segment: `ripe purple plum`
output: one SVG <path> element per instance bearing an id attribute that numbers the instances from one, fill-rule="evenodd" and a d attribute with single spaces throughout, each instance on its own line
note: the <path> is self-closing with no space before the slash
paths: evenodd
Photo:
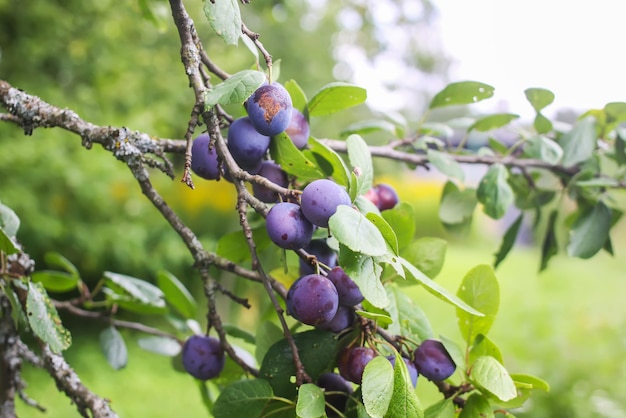
<path id="1" fill-rule="evenodd" d="M 299 149 L 303 149 L 307 145 L 310 133 L 310 127 L 308 122 L 303 114 L 298 110 L 294 108 L 292 114 L 289 124 L 284 132 L 289 136 L 295 146 Z"/>
<path id="2" fill-rule="evenodd" d="M 297 204 L 286 202 L 281 202 L 273 206 L 268 213 L 266 219 L 266 228 L 268 235 L 272 241 L 281 248 L 294 250 L 306 246 L 311 240 L 314 231 L 314 227 L 304 216 L 300 208 Z"/>
<path id="3" fill-rule="evenodd" d="M 267 152 L 270 142 L 270 138 L 257 132 L 250 121 L 249 117 L 243 117 L 234 121 L 231 125 L 228 131 L 228 148 L 234 159 L 241 168 L 254 174 L 259 171 L 262 161 Z"/>
<path id="4" fill-rule="evenodd" d="M 200 380 L 206 380 L 217 377 L 224 367 L 225 361 L 225 356 L 219 340 L 211 336 L 192 335 L 184 344 L 182 350 L 182 361 L 184 369 L 191 375 Z"/>
<path id="5" fill-rule="evenodd" d="M 327 276 L 330 281 L 334 284 L 338 292 L 340 305 L 351 307 L 358 304 L 363 301 L 364 297 L 356 284 L 345 272 L 341 267 L 337 266 L 330 271 Z"/>
<path id="6" fill-rule="evenodd" d="M 270 181 L 282 187 L 287 187 L 289 183 L 287 173 L 277 164 L 273 161 L 263 161 L 257 174 L 266 178 Z M 266 187 L 256 183 L 252 184 L 253 195 L 265 203 L 274 203 L 279 200 L 279 196 L 277 192 L 271 190 Z"/>
<path id="7" fill-rule="evenodd" d="M 354 392 L 351 384 L 338 374 L 328 372 L 330 373 L 322 373 L 318 378 L 316 384 L 321 388 L 323 388 L 326 393 L 331 392 L 337 392 L 332 394 L 325 394 L 325 401 L 340 411 L 344 411 L 347 403 L 348 396 Z M 329 408 L 326 408 L 326 413 L 329 417 L 337 414 Z"/>
<path id="8" fill-rule="evenodd" d="M 285 131 L 288 126 L 292 116 L 293 107 L 291 97 L 285 88 L 276 82 L 271 84 L 264 84 L 255 91 L 246 102 L 246 108 L 250 119 L 253 126 L 260 134 L 268 136 L 273 136 Z"/>
<path id="9" fill-rule="evenodd" d="M 372 359 L 378 355 L 372 348 L 358 346 L 356 347 L 349 347 L 343 350 L 348 350 L 348 352 L 341 353 L 338 364 L 338 366 L 341 376 L 348 380 L 360 385 L 362 381 L 363 372 L 366 366 Z"/>
<path id="10" fill-rule="evenodd" d="M 416 368 L 415 364 L 408 359 L 404 357 L 402 357 L 403 360 L 408 370 L 412 383 L 413 387 L 416 387 L 418 376 L 417 368 Z M 387 357 L 391 363 L 394 368 L 395 366 L 395 360 L 397 358 L 393 355 L 391 355 Z"/>
<path id="11" fill-rule="evenodd" d="M 287 312 L 301 322 L 308 325 L 317 326 L 330 322 L 336 314 L 339 305 L 337 291 L 334 285 L 324 276 L 317 274 L 312 274 L 301 277 L 293 283 L 288 292 L 286 300 Z"/>
<path id="12" fill-rule="evenodd" d="M 307 253 L 316 257 L 319 263 L 321 263 L 331 268 L 335 267 L 337 264 L 337 253 L 327 245 L 326 240 L 322 239 L 314 239 L 304 248 Z M 300 276 L 302 276 L 315 273 L 314 267 L 301 258 L 299 261 L 299 266 Z"/>
<path id="13" fill-rule="evenodd" d="M 193 141 L 191 153 L 192 153 L 191 168 L 195 174 L 204 179 L 213 180 L 219 179 L 220 176 L 219 169 L 218 157 L 216 153 L 215 147 L 213 147 L 209 150 L 210 135 L 206 134 L 201 134 Z"/>
<path id="14" fill-rule="evenodd" d="M 329 218 L 335 213 L 339 205 L 351 206 L 351 201 L 350 197 L 345 189 L 332 181 L 327 179 L 320 179 L 312 182 L 304 188 L 301 197 L 301 204 L 303 212 L 309 221 L 318 226 L 323 227 L 328 227 Z"/>
<path id="15" fill-rule="evenodd" d="M 414 362 L 418 372 L 427 378 L 432 381 L 443 381 L 452 375 L 456 371 L 456 366 L 450 355 L 442 343 L 436 340 L 428 339 L 422 342 L 420 346 L 418 346 L 414 352 Z"/>
<path id="16" fill-rule="evenodd" d="M 399 201 L 399 198 L 394 188 L 390 185 L 383 183 L 375 185 L 363 196 L 369 200 L 381 211 L 391 209 L 397 205 Z"/>
<path id="17" fill-rule="evenodd" d="M 346 329 L 352 325 L 354 321 L 355 314 L 353 308 L 339 305 L 337 311 L 335 315 L 329 322 L 321 324 L 319 328 L 327 330 L 336 333 L 338 333 Z"/>

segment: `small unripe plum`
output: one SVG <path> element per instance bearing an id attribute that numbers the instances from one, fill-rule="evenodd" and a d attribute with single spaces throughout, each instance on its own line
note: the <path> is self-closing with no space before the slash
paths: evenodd
<path id="1" fill-rule="evenodd" d="M 335 267 L 337 263 L 337 253 L 327 245 L 326 240 L 322 239 L 314 239 L 304 249 L 309 254 L 315 256 L 319 263 L 321 263 L 331 268 Z M 304 260 L 300 258 L 299 263 L 300 276 L 302 276 L 315 273 L 314 267 L 309 264 Z"/>
<path id="2" fill-rule="evenodd" d="M 416 387 L 418 377 L 418 373 L 415 364 L 408 359 L 404 357 L 402 357 L 403 360 L 408 370 L 412 383 L 413 387 Z M 387 357 L 391 363 L 394 368 L 395 366 L 395 360 L 396 356 L 391 355 Z"/>
<path id="3" fill-rule="evenodd" d="M 319 328 L 327 330 L 336 333 L 338 333 L 346 329 L 352 325 L 354 321 L 355 314 L 353 308 L 339 305 L 336 314 L 329 322 L 321 324 Z"/>
<path id="4" fill-rule="evenodd" d="M 336 313 L 339 305 L 337 291 L 334 285 L 324 276 L 317 274 L 311 274 L 300 278 L 293 283 L 288 292 L 286 300 L 287 312 L 301 322 L 308 325 L 317 326 L 327 323 L 332 320 Z"/>
<path id="5" fill-rule="evenodd" d="M 352 385 L 341 376 L 335 373 L 323 373 L 318 377 L 317 386 L 324 389 L 325 393 L 332 392 L 340 392 L 331 395 L 325 394 L 325 401 L 340 411 L 344 411 L 349 395 L 353 393 Z M 335 414 L 330 408 L 326 408 L 326 413 L 329 417 Z"/>
<path id="6" fill-rule="evenodd" d="M 209 150 L 210 135 L 206 134 L 201 134 L 193 141 L 191 153 L 192 153 L 191 168 L 194 173 L 200 177 L 205 179 L 212 180 L 218 179 L 220 174 L 219 171 L 218 157 L 216 153 L 215 147 L 213 147 Z"/>
<path id="7" fill-rule="evenodd" d="M 357 347 L 350 347 L 343 350 L 348 350 L 348 352 L 341 353 L 338 364 L 338 367 L 341 375 L 346 379 L 360 385 L 362 381 L 363 372 L 366 366 L 372 359 L 378 355 L 372 348 L 359 346 Z"/>
<path id="8" fill-rule="evenodd" d="M 303 114 L 298 110 L 294 108 L 292 111 L 292 114 L 290 122 L 285 131 L 295 146 L 299 149 L 303 149 L 307 145 L 310 133 L 310 127 L 308 122 Z"/>
<path id="9" fill-rule="evenodd" d="M 297 204 L 286 202 L 281 202 L 273 206 L 268 213 L 266 219 L 266 228 L 269 238 L 279 247 L 285 249 L 298 249 L 307 245 L 311 240 L 314 231 L 314 227 L 304 216 L 300 208 Z"/>
<path id="10" fill-rule="evenodd" d="M 428 339 L 422 342 L 414 352 L 414 362 L 418 372 L 427 378 L 432 381 L 442 381 L 448 378 L 454 373 L 456 366 L 450 355 L 442 343 L 436 340 Z"/>
<path id="11" fill-rule="evenodd" d="M 380 211 L 391 209 L 397 205 L 399 201 L 399 198 L 394 188 L 387 184 L 381 183 L 374 186 L 363 196 L 372 202 Z"/>
<path id="12" fill-rule="evenodd" d="M 263 161 L 257 174 L 266 178 L 270 181 L 278 185 L 286 188 L 288 185 L 288 177 L 286 172 L 282 170 L 279 165 L 272 161 Z M 271 190 L 257 183 L 252 184 L 253 195 L 265 203 L 274 203 L 278 201 L 279 197 L 278 193 Z"/>
<path id="13" fill-rule="evenodd" d="M 271 84 L 264 84 L 255 91 L 246 102 L 246 107 L 248 114 L 253 126 L 260 134 L 268 136 L 273 136 L 285 131 L 291 119 L 293 107 L 291 97 L 285 88 L 276 82 Z"/>
<path id="14" fill-rule="evenodd" d="M 339 304 L 345 306 L 353 306 L 358 304 L 363 301 L 364 298 L 360 290 L 356 284 L 344 271 L 341 267 L 337 266 L 330 271 L 327 276 L 329 280 L 331 280 L 337 289 L 339 297 Z"/>
<path id="15" fill-rule="evenodd" d="M 219 340 L 213 337 L 197 335 L 193 335 L 184 344 L 182 350 L 182 360 L 183 366 L 188 373 L 200 380 L 207 380 L 218 376 L 224 367 L 225 361 L 225 356 Z"/>
<path id="16" fill-rule="evenodd" d="M 269 147 L 270 141 L 270 137 L 259 134 L 252 125 L 248 117 L 243 117 L 234 121 L 229 128 L 228 133 L 228 148 L 233 158 L 241 168 L 247 171 L 256 173 L 259 169 L 263 159 Z"/>
<path id="17" fill-rule="evenodd" d="M 329 218 L 335 213 L 339 205 L 351 206 L 351 201 L 350 197 L 345 189 L 332 181 L 327 179 L 320 179 L 312 182 L 303 189 L 301 197 L 301 204 L 303 212 L 309 221 L 318 226 L 323 227 L 328 227 Z"/>

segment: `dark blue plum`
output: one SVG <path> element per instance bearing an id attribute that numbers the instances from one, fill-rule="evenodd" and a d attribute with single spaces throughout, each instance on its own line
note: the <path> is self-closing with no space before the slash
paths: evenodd
<path id="1" fill-rule="evenodd" d="M 367 364 L 378 355 L 372 348 L 358 346 L 356 347 L 347 347 L 341 354 L 338 362 L 338 366 L 341 376 L 348 380 L 360 385 L 362 381 L 363 372 Z"/>
<path id="2" fill-rule="evenodd" d="M 322 239 L 314 239 L 304 249 L 309 254 L 315 256 L 319 263 L 321 263 L 331 268 L 335 267 L 337 264 L 337 253 L 327 245 L 326 240 Z M 315 273 L 314 267 L 306 261 L 300 258 L 299 265 L 300 276 L 302 276 Z"/>
<path id="3" fill-rule="evenodd" d="M 288 177 L 286 172 L 277 164 L 273 161 L 263 161 L 257 174 L 266 178 L 270 181 L 278 185 L 286 188 L 288 185 Z M 279 196 L 277 192 L 271 190 L 266 187 L 256 183 L 252 184 L 253 195 L 265 203 L 274 203 L 279 200 Z"/>
<path id="4" fill-rule="evenodd" d="M 286 202 L 281 202 L 273 206 L 268 213 L 266 219 L 266 228 L 268 235 L 272 241 L 281 248 L 294 250 L 306 246 L 311 240 L 314 231 L 314 227 L 304 216 L 300 208 L 297 204 Z"/>
<path id="5" fill-rule="evenodd" d="M 336 288 L 326 277 L 316 274 L 311 274 L 300 278 L 293 283 L 288 292 L 286 300 L 287 312 L 301 322 L 308 325 L 317 326 L 331 321 L 337 312 L 338 306 L 338 298 Z"/>
<path id="6" fill-rule="evenodd" d="M 412 383 L 413 387 L 416 387 L 418 377 L 418 373 L 415 364 L 408 359 L 404 357 L 402 357 L 403 360 L 408 370 Z M 395 356 L 392 355 L 387 357 L 391 363 L 394 368 L 395 366 Z"/>
<path id="7" fill-rule="evenodd" d="M 234 159 L 241 168 L 247 171 L 255 173 L 259 171 L 262 161 L 267 152 L 270 142 L 270 137 L 259 134 L 252 125 L 248 117 L 243 117 L 234 121 L 229 128 L 228 133 L 228 148 Z"/>
<path id="8" fill-rule="evenodd" d="M 339 301 L 340 305 L 351 307 L 358 304 L 363 301 L 364 297 L 356 284 L 344 271 L 341 267 L 337 266 L 330 271 L 327 276 L 329 280 L 331 280 L 337 289 L 339 297 Z"/>
<path id="9" fill-rule="evenodd" d="M 216 153 L 215 147 L 213 147 L 209 150 L 210 135 L 206 134 L 201 134 L 193 141 L 191 153 L 192 153 L 191 168 L 194 173 L 203 179 L 214 180 L 219 179 L 220 175 L 219 170 L 218 157 Z"/>
<path id="10" fill-rule="evenodd" d="M 308 122 L 303 114 L 298 110 L 294 108 L 292 114 L 290 122 L 285 131 L 285 132 L 289 137 L 297 148 L 302 149 L 307 145 L 310 133 L 310 127 Z"/>
<path id="11" fill-rule="evenodd" d="M 328 227 L 329 218 L 335 213 L 339 205 L 351 206 L 351 201 L 350 197 L 345 189 L 332 181 L 327 179 L 320 179 L 312 182 L 304 188 L 301 197 L 301 204 L 303 212 L 309 221 L 318 226 L 323 227 Z"/>
<path id="12" fill-rule="evenodd" d="M 436 340 L 429 339 L 423 341 L 414 352 L 414 362 L 418 372 L 427 378 L 432 381 L 442 381 L 448 378 L 455 372 L 456 366 L 450 355 L 442 343 Z"/>
<path id="13" fill-rule="evenodd" d="M 335 373 L 322 373 L 318 378 L 316 383 L 318 387 L 323 388 L 325 392 L 325 401 L 340 411 L 344 411 L 349 395 L 353 393 L 352 385 L 341 376 Z M 326 407 L 326 413 L 329 417 L 337 415 L 332 409 Z M 328 392 L 337 392 L 329 395 Z"/>
<path id="14" fill-rule="evenodd" d="M 255 91 L 246 102 L 246 108 L 250 119 L 253 126 L 260 134 L 268 136 L 273 136 L 285 131 L 288 126 L 291 119 L 293 107 L 291 98 L 286 89 L 276 82 L 271 84 L 264 84 Z"/>
<path id="15" fill-rule="evenodd" d="M 354 321 L 355 314 L 353 308 L 339 305 L 337 311 L 335 315 L 329 322 L 322 324 L 318 326 L 319 328 L 333 332 L 338 333 L 346 329 L 352 325 Z"/>
<path id="16" fill-rule="evenodd" d="M 225 356 L 219 340 L 210 336 L 193 335 L 184 344 L 182 350 L 182 361 L 184 369 L 191 375 L 200 380 L 206 380 L 217 377 L 224 367 L 225 361 Z"/>

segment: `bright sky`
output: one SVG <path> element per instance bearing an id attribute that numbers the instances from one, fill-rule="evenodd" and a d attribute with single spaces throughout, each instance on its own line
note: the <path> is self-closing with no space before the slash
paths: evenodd
<path id="1" fill-rule="evenodd" d="M 501 109 L 527 116 L 534 114 L 522 91 L 529 87 L 545 87 L 557 95 L 554 104 L 545 109 L 548 115 L 562 106 L 583 110 L 594 107 L 598 108 L 611 101 L 626 101 L 626 34 L 624 21 L 626 2 L 615 0 L 580 1 L 572 0 L 439 0 L 435 2 L 441 11 L 441 24 L 444 47 L 458 61 L 450 73 L 452 81 L 469 80 L 481 81 L 496 87 L 496 96 L 484 104 L 491 110 L 501 100 L 509 101 L 509 108 Z"/>

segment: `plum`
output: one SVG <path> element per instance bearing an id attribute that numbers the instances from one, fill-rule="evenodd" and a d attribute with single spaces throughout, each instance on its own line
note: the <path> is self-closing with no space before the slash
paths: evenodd
<path id="1" fill-rule="evenodd" d="M 329 280 L 331 280 L 337 289 L 339 297 L 339 304 L 345 306 L 353 306 L 358 304 L 363 301 L 364 298 L 360 290 L 356 284 L 344 271 L 341 267 L 337 266 L 330 271 L 327 276 Z"/>
<path id="2" fill-rule="evenodd" d="M 224 367 L 225 361 L 224 351 L 219 340 L 213 337 L 200 335 L 193 335 L 187 339 L 182 348 L 182 363 L 185 370 L 191 375 L 200 380 L 207 380 L 218 376 Z"/>
<path id="3" fill-rule="evenodd" d="M 194 173 L 200 177 L 209 180 L 215 180 L 220 178 L 218 157 L 216 153 L 215 147 L 213 147 L 209 150 L 210 135 L 206 134 L 201 134 L 193 141 L 191 153 L 192 153 L 191 168 Z"/>
<path id="4" fill-rule="evenodd" d="M 330 322 L 334 317 L 337 312 L 338 306 L 338 297 L 336 287 L 325 277 L 318 274 L 312 274 L 301 277 L 293 283 L 288 292 L 286 300 L 287 312 L 301 322 L 308 325 L 317 326 Z"/>
<path id="5" fill-rule="evenodd" d="M 286 130 L 291 120 L 293 107 L 291 97 L 285 88 L 276 82 L 271 84 L 264 84 L 255 91 L 246 102 L 246 108 L 251 122 L 254 127 L 260 134 L 268 136 L 274 136 Z"/>
<path id="6" fill-rule="evenodd" d="M 299 149 L 303 149 L 307 145 L 310 133 L 310 127 L 308 122 L 303 114 L 298 110 L 294 108 L 292 112 L 291 120 L 285 131 L 295 146 Z"/>
<path id="7" fill-rule="evenodd" d="M 339 205 L 351 205 L 351 201 L 350 197 L 345 189 L 332 181 L 327 179 L 320 179 L 312 182 L 303 189 L 301 197 L 301 204 L 304 215 L 315 225 L 322 227 L 328 227 L 329 218 L 335 213 Z"/>
<path id="8" fill-rule="evenodd" d="M 366 347 L 357 346 L 353 347 L 347 347 L 340 355 L 338 366 L 341 376 L 348 380 L 360 385 L 362 381 L 363 372 L 366 366 L 372 359 L 378 355 L 372 348 Z"/>
<path id="9" fill-rule="evenodd" d="M 273 161 L 268 160 L 266 161 L 262 161 L 260 168 L 257 174 L 266 178 L 270 181 L 278 185 L 286 188 L 289 183 L 287 173 L 277 164 Z M 279 197 L 278 193 L 269 189 L 268 188 L 257 183 L 252 184 L 253 195 L 265 203 L 274 203 L 278 201 Z"/>
<path id="10" fill-rule="evenodd" d="M 286 202 L 281 202 L 273 206 L 268 213 L 266 219 L 266 228 L 268 235 L 274 244 L 284 249 L 297 249 L 306 246 L 311 240 L 314 230 L 313 226 L 304 216 L 300 208 L 297 204 Z"/>
<path id="11" fill-rule="evenodd" d="M 335 267 L 337 263 L 337 253 L 327 245 L 326 240 L 322 239 L 314 239 L 304 248 L 307 253 L 316 257 L 319 263 L 321 263 L 331 268 Z M 300 275 L 302 276 L 315 273 L 313 266 L 312 266 L 304 260 L 300 258 L 299 263 L 299 267 Z"/>
<path id="12" fill-rule="evenodd" d="M 418 346 L 414 352 L 414 362 L 418 372 L 427 378 L 432 381 L 443 381 L 452 375 L 456 371 L 456 366 L 450 355 L 442 343 L 436 340 L 426 339 Z"/>
<path id="13" fill-rule="evenodd" d="M 255 173 L 259 171 L 263 159 L 267 152 L 270 142 L 270 137 L 259 134 L 252 125 L 248 117 L 243 117 L 234 121 L 230 126 L 228 132 L 228 148 L 233 158 L 241 168 L 247 171 Z"/>

